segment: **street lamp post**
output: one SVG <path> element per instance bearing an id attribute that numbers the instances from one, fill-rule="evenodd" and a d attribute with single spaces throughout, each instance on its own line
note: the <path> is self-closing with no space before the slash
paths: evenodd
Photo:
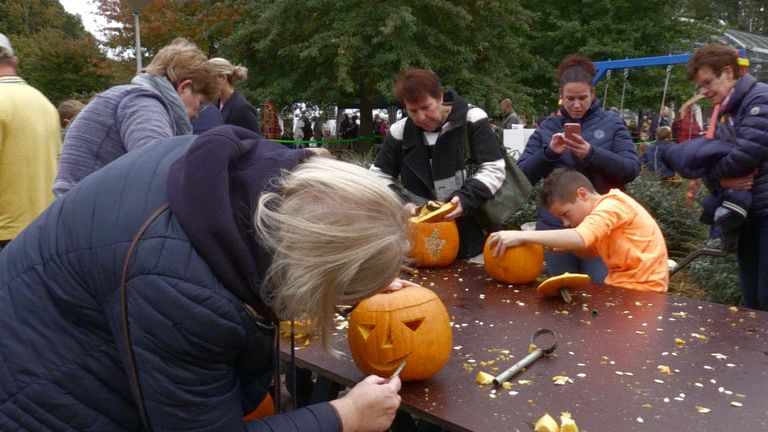
<path id="1" fill-rule="evenodd" d="M 137 68 L 137 75 L 142 68 L 141 42 L 140 31 L 140 11 L 152 0 L 120 0 L 130 8 L 134 16 L 135 38 L 135 52 Z"/>

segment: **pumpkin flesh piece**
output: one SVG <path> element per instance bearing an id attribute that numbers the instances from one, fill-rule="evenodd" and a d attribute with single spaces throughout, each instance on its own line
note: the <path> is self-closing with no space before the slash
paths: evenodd
<path id="1" fill-rule="evenodd" d="M 555 297 L 560 295 L 560 290 L 563 288 L 580 288 L 589 284 L 591 280 L 589 275 L 578 273 L 565 273 L 560 275 L 551 277 L 541 282 L 541 283 L 537 288 L 537 292 L 542 295 L 550 297 Z"/>

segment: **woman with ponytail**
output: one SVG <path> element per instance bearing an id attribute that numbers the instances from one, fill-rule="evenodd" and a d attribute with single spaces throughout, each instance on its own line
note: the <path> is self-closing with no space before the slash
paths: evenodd
<path id="1" fill-rule="evenodd" d="M 614 188 L 622 189 L 624 185 L 632 181 L 640 173 L 640 162 L 629 132 L 623 120 L 615 113 L 602 111 L 593 83 L 595 68 L 591 60 L 581 54 L 570 54 L 558 66 L 559 94 L 562 104 L 557 113 L 546 118 L 531 136 L 518 164 L 531 182 L 535 183 L 545 178 L 556 168 L 567 168 L 579 171 L 589 179 L 598 193 L 603 194 Z M 546 252 L 547 271 L 553 275 L 569 272 L 589 274 L 594 282 L 603 282 L 608 270 L 602 260 L 590 251 L 575 252 Z M 541 207 L 537 211 L 537 230 L 559 229 L 565 227 L 560 219 Z M 567 137 L 563 132 L 565 123 L 580 123 L 581 132 Z"/>
<path id="2" fill-rule="evenodd" d="M 217 105 L 221 112 L 225 124 L 243 127 L 259 134 L 262 134 L 258 122 L 258 111 L 244 96 L 235 90 L 234 85 L 238 82 L 247 79 L 247 68 L 238 65 L 234 65 L 226 59 L 217 57 L 210 60 L 210 61 L 218 75 L 220 87 L 219 100 Z"/>

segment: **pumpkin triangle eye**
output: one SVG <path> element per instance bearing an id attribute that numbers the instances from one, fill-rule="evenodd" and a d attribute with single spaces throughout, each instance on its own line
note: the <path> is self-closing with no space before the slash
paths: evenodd
<path id="1" fill-rule="evenodd" d="M 407 321 L 404 321 L 403 324 L 407 326 L 410 330 L 414 331 L 414 332 L 420 327 L 424 320 L 424 318 L 418 318 Z"/>
<path id="2" fill-rule="evenodd" d="M 375 328 L 375 324 L 359 324 L 358 329 L 363 338 L 363 340 L 367 340 L 370 334 L 373 330 Z"/>

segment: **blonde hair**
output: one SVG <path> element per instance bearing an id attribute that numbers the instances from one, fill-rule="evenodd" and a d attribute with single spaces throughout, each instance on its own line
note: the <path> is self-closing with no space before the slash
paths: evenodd
<path id="1" fill-rule="evenodd" d="M 225 75 L 230 84 L 234 84 L 247 78 L 247 68 L 239 65 L 235 65 L 223 58 L 217 57 L 209 60 L 218 75 Z"/>
<path id="2" fill-rule="evenodd" d="M 61 127 L 64 128 L 72 118 L 76 116 L 82 109 L 85 105 L 81 101 L 74 99 L 70 99 L 61 102 L 58 106 L 57 109 L 59 113 Z"/>
<path id="3" fill-rule="evenodd" d="M 142 70 L 147 74 L 166 77 L 176 89 L 184 80 L 191 80 L 193 91 L 202 94 L 209 100 L 215 100 L 219 93 L 219 85 L 216 72 L 204 53 L 193 43 L 183 38 L 176 38 L 172 43 L 160 49 L 149 65 Z"/>
<path id="4" fill-rule="evenodd" d="M 300 319 L 304 314 L 315 322 L 326 350 L 331 352 L 328 329 L 332 328 L 336 304 L 353 304 L 382 290 L 396 278 L 405 262 L 409 246 L 407 213 L 396 195 L 368 170 L 353 164 L 322 157 L 312 157 L 284 176 L 280 181 L 281 193 L 263 193 L 259 200 L 255 221 L 257 231 L 263 243 L 272 253 L 273 259 L 264 279 L 271 295 L 265 300 L 281 319 Z"/>
<path id="5" fill-rule="evenodd" d="M 686 101 L 682 104 L 680 109 L 679 112 L 680 117 L 684 117 L 688 110 L 692 105 L 705 97 L 704 95 L 699 93 L 694 96 Z"/>

